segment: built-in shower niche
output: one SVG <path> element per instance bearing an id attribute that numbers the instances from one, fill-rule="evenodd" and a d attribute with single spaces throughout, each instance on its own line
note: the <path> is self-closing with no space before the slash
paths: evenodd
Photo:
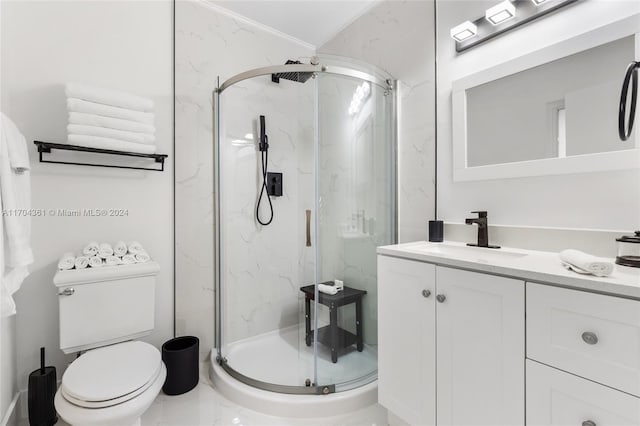
<path id="1" fill-rule="evenodd" d="M 320 59 L 321 65 L 307 65 L 315 75 L 303 83 L 282 79 L 276 84 L 267 69 L 245 74 L 245 79 L 230 78 L 216 95 L 214 105 L 217 109 L 217 156 L 219 192 L 217 230 L 220 237 L 218 252 L 219 354 L 225 368 L 247 383 L 270 390 L 294 393 L 332 391 L 353 388 L 375 379 L 377 367 L 377 329 L 376 246 L 395 242 L 396 231 L 395 218 L 395 133 L 394 129 L 395 95 L 391 81 L 373 74 L 356 74 L 349 68 L 335 66 L 337 58 Z M 346 286 L 365 291 L 362 301 L 362 321 L 364 346 L 360 352 L 354 344 L 340 352 L 337 362 L 332 362 L 330 347 L 314 340 L 307 342 L 305 300 L 301 287 L 335 279 L 342 280 Z M 269 171 L 281 173 L 286 177 L 281 197 L 270 197 L 274 220 L 264 227 L 256 219 L 257 202 L 263 179 L 263 160 Z M 329 323 L 329 308 L 312 300 L 309 312 L 313 332 Z M 355 304 L 339 308 L 339 326 L 349 332 L 356 334 Z M 261 114 L 265 117 L 265 132 L 268 136 L 268 160 L 259 148 Z M 258 211 L 261 218 L 269 218 L 271 209 L 264 195 Z"/>

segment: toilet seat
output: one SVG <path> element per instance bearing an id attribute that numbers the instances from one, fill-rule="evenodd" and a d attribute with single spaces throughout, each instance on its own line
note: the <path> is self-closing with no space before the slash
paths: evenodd
<path id="1" fill-rule="evenodd" d="M 129 341 L 89 351 L 73 362 L 64 373 L 60 390 L 64 399 L 77 406 L 87 408 L 102 408 L 114 406 L 135 398 L 146 391 L 157 379 L 162 369 L 162 363 L 160 352 L 150 344 L 138 341 Z"/>

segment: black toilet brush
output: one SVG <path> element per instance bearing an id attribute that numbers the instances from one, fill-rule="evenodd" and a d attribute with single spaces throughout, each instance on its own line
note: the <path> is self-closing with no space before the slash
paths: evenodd
<path id="1" fill-rule="evenodd" d="M 45 367 L 45 347 L 40 347 L 40 368 L 30 373 L 28 384 L 28 408 L 29 424 L 32 426 L 45 426 L 54 425 L 58 420 L 54 405 L 54 398 L 57 388 L 56 368 L 52 366 Z"/>

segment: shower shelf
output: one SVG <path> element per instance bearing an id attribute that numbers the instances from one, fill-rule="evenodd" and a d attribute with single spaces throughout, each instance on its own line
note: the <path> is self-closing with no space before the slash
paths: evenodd
<path id="1" fill-rule="evenodd" d="M 39 154 L 39 161 L 43 163 L 78 165 L 98 167 L 116 168 L 140 170 L 159 171 L 164 171 L 164 162 L 168 155 L 164 154 L 148 154 L 124 151 L 84 147 L 75 145 L 64 144 L 39 141 L 34 141 Z M 151 159 L 160 164 L 160 168 L 129 166 L 113 164 L 85 163 L 51 160 L 43 158 L 43 154 L 51 154 L 52 150 L 58 150 L 82 152 L 113 155 Z"/>

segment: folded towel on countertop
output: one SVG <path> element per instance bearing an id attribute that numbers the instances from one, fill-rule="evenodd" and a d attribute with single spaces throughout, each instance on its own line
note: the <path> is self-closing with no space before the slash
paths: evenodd
<path id="1" fill-rule="evenodd" d="M 142 245 L 137 241 L 130 241 L 128 244 L 128 253 L 129 253 L 134 255 L 139 253 L 145 251 Z"/>
<path id="2" fill-rule="evenodd" d="M 97 242 L 90 242 L 84 247 L 82 252 L 84 255 L 89 257 L 97 255 L 99 248 L 99 243 Z"/>
<path id="3" fill-rule="evenodd" d="M 148 133 L 133 132 L 113 129 L 109 128 L 76 124 L 68 124 L 67 128 L 68 134 L 73 134 L 95 136 L 111 138 L 133 143 L 148 144 L 153 144 L 155 141 L 155 135 Z"/>
<path id="4" fill-rule="evenodd" d="M 69 112 L 69 124 L 75 124 L 109 128 L 117 130 L 154 134 L 155 132 L 155 127 L 151 125 L 143 123 L 91 114 L 73 112 Z"/>
<path id="5" fill-rule="evenodd" d="M 65 93 L 68 98 L 76 98 L 101 104 L 136 110 L 145 112 L 153 109 L 154 105 L 152 100 L 124 92 L 103 88 L 99 88 L 77 83 L 67 83 L 65 87 Z"/>
<path id="6" fill-rule="evenodd" d="M 58 269 L 61 270 L 69 270 L 74 268 L 75 264 L 75 256 L 72 252 L 68 252 L 64 254 L 63 254 L 58 263 Z"/>
<path id="7" fill-rule="evenodd" d="M 588 254 L 577 250 L 569 249 L 561 251 L 559 255 L 562 262 L 569 265 L 574 269 L 575 268 L 590 274 L 601 277 L 606 277 L 612 274 L 614 269 L 614 264 L 611 262 Z"/>
<path id="8" fill-rule="evenodd" d="M 88 267 L 89 263 L 89 257 L 87 256 L 80 256 L 76 257 L 74 265 L 75 265 L 75 269 L 84 269 Z"/>
<path id="9" fill-rule="evenodd" d="M 103 259 L 97 256 L 93 256 L 89 258 L 89 266 L 92 267 L 99 267 L 103 266 Z"/>
<path id="10" fill-rule="evenodd" d="M 318 284 L 318 291 L 327 294 L 333 295 L 337 294 L 340 290 L 338 287 L 330 285 L 322 284 Z"/>
<path id="11" fill-rule="evenodd" d="M 120 258 L 116 256 L 110 255 L 112 256 L 108 256 L 105 258 L 105 262 L 106 266 L 114 266 L 119 265 L 122 263 Z"/>
<path id="12" fill-rule="evenodd" d="M 81 146 L 91 148 L 104 149 L 149 154 L 154 154 L 156 151 L 156 146 L 149 144 L 141 144 L 123 141 L 115 139 L 95 136 L 70 134 L 68 137 L 68 143 L 71 145 Z"/>
<path id="13" fill-rule="evenodd" d="M 151 260 L 150 256 L 145 252 L 147 251 L 142 251 L 134 255 L 137 263 L 145 263 Z"/>
<path id="14" fill-rule="evenodd" d="M 67 107 L 68 111 L 92 114 L 126 120 L 153 125 L 155 117 L 153 113 L 142 112 L 130 109 L 111 106 L 75 98 L 67 98 Z"/>
<path id="15" fill-rule="evenodd" d="M 120 257 L 121 257 L 127 254 L 128 249 L 126 243 L 122 241 L 118 241 L 113 247 L 114 255 Z"/>
<path id="16" fill-rule="evenodd" d="M 126 264 L 125 265 L 129 264 L 133 264 L 137 263 L 136 260 L 135 255 L 131 254 L 127 254 L 123 256 L 122 255 L 121 261 L 122 259 L 122 264 Z"/>
<path id="17" fill-rule="evenodd" d="M 112 256 L 114 252 L 112 247 L 110 244 L 106 243 L 101 243 L 99 248 L 98 255 L 100 258 L 105 259 L 110 256 Z"/>

